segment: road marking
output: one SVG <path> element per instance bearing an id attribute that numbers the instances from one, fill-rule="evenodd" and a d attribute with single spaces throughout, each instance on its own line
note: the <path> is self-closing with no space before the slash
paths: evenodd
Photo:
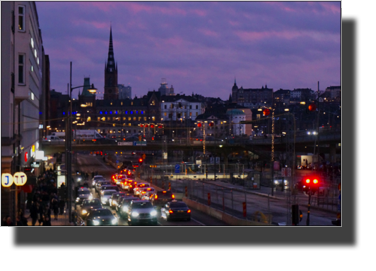
<path id="1" fill-rule="evenodd" d="M 197 220 L 193 218 L 190 219 L 192 220 L 199 224 L 203 226 L 207 226 L 206 225 Z"/>

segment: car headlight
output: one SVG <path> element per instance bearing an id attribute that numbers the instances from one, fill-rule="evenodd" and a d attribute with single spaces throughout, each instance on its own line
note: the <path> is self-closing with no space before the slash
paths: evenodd
<path id="1" fill-rule="evenodd" d="M 81 212 L 83 215 L 87 213 L 87 211 L 86 210 L 82 210 L 82 212 Z"/>
<path id="2" fill-rule="evenodd" d="M 156 216 L 157 215 L 157 211 L 155 210 L 154 210 L 150 212 L 151 217 L 152 216 Z"/>
<path id="3" fill-rule="evenodd" d="M 93 224 L 97 226 L 98 225 L 101 223 L 97 220 L 93 220 Z"/>
<path id="4" fill-rule="evenodd" d="M 113 200 L 112 203 L 113 205 L 117 205 L 117 204 L 116 200 Z"/>
<path id="5" fill-rule="evenodd" d="M 78 196 L 76 199 L 76 201 L 77 203 L 80 199 Z"/>
<path id="6" fill-rule="evenodd" d="M 117 224 L 118 220 L 119 219 L 115 218 L 112 220 L 112 223 L 113 225 Z"/>
<path id="7" fill-rule="evenodd" d="M 132 212 L 132 216 L 134 217 L 138 217 L 139 215 L 139 213 L 137 212 Z"/>
<path id="8" fill-rule="evenodd" d="M 128 206 L 124 206 L 123 209 L 124 212 L 128 212 Z"/>
<path id="9" fill-rule="evenodd" d="M 88 199 L 91 200 L 93 199 L 93 195 L 91 193 Z"/>
<path id="10" fill-rule="evenodd" d="M 106 203 L 107 201 L 107 199 L 105 198 L 103 198 L 101 199 L 102 203 Z"/>

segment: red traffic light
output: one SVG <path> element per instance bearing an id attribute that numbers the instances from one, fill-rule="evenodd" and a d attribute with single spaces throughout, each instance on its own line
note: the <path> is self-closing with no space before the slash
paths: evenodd
<path id="1" fill-rule="evenodd" d="M 198 122 L 197 127 L 201 127 L 202 125 L 203 124 L 199 123 Z"/>
<path id="2" fill-rule="evenodd" d="M 267 108 L 263 109 L 262 113 L 263 111 L 263 116 L 268 116 L 270 113 L 270 109 Z"/>
<path id="3" fill-rule="evenodd" d="M 313 195 L 318 189 L 320 185 L 320 181 L 319 178 L 310 176 L 311 177 L 306 177 L 304 180 L 304 184 L 303 189 L 304 191 L 309 193 Z"/>
<path id="4" fill-rule="evenodd" d="M 315 111 L 316 109 L 316 105 L 313 103 L 308 106 L 309 111 Z"/>

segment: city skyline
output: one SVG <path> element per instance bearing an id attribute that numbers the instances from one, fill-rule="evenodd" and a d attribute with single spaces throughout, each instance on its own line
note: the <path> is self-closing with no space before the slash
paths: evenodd
<path id="1" fill-rule="evenodd" d="M 320 81 L 320 91 L 330 86 L 341 85 L 341 2 L 139 2 L 36 2 L 45 53 L 50 56 L 51 83 L 50 88 L 66 94 L 69 81 L 69 61 L 73 62 L 72 85 L 77 86 L 82 85 L 84 77 L 88 77 L 98 90 L 97 98 L 103 97 L 104 81 L 104 67 L 108 52 L 110 27 L 112 27 L 115 60 L 118 65 L 118 83 L 132 87 L 132 97 L 145 95 L 147 91 L 158 90 L 162 79 L 165 78 L 169 86 L 173 85 L 176 94 L 196 94 L 228 100 L 235 78 L 239 88 L 260 88 L 266 85 L 275 91 L 279 89 L 310 88 L 317 91 L 317 82 Z M 78 91 L 73 91 L 73 97 L 77 97 Z"/>

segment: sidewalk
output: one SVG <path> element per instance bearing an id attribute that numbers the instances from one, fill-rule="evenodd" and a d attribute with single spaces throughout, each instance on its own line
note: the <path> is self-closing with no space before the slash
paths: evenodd
<path id="1" fill-rule="evenodd" d="M 73 226 L 73 223 L 69 223 L 68 213 L 65 213 L 62 215 L 59 214 L 57 220 L 54 219 L 55 217 L 52 211 L 51 218 L 51 226 Z M 28 209 L 26 209 L 25 212 L 25 217 L 28 218 L 28 226 L 32 226 L 32 219 L 30 218 L 30 214 Z M 35 225 L 36 226 L 40 225 L 39 224 L 38 220 Z"/>

